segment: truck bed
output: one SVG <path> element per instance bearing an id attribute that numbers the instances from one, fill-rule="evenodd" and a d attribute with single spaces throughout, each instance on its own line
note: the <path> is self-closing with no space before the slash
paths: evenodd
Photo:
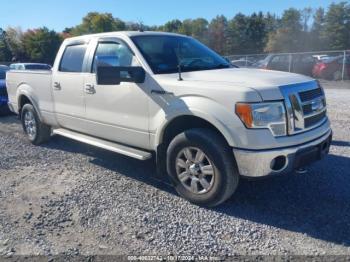
<path id="1" fill-rule="evenodd" d="M 52 71 L 47 70 L 37 70 L 33 71 L 29 70 L 11 70 L 7 73 L 6 82 L 10 107 L 18 114 L 18 103 L 17 99 L 19 99 L 22 92 L 28 96 L 26 97 L 32 97 L 37 104 L 35 105 L 39 108 L 41 112 L 53 112 L 53 106 L 51 86 L 52 86 Z"/>

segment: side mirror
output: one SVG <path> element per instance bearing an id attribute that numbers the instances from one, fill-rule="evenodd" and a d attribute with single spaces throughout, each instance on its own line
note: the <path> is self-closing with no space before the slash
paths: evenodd
<path id="1" fill-rule="evenodd" d="M 97 84 L 100 85 L 118 85 L 122 82 L 144 83 L 146 74 L 144 69 L 141 67 L 130 67 L 110 66 L 106 66 L 102 65 L 97 67 Z"/>

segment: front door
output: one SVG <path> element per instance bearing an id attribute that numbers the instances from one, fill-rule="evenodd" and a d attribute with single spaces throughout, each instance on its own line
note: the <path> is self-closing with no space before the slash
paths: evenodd
<path id="1" fill-rule="evenodd" d="M 139 65 L 136 58 L 129 48 L 124 42 L 115 40 L 107 42 L 100 41 L 97 45 L 92 62 L 91 73 L 86 75 L 84 93 L 85 91 L 86 115 L 86 132 L 92 135 L 105 139 L 129 145 L 147 149 L 149 148 L 149 141 L 148 98 L 144 84 L 127 83 L 123 82 L 118 85 L 98 85 L 96 81 L 96 73 L 97 63 L 105 65 L 118 66 L 134 66 Z"/>

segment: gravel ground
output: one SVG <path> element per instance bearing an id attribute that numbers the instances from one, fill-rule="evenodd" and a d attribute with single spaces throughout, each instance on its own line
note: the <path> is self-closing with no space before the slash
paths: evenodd
<path id="1" fill-rule="evenodd" d="M 56 136 L 46 145 L 39 147 L 32 146 L 23 135 L 19 121 L 13 116 L 0 118 L 0 254 L 4 256 L 23 255 L 51 255 L 64 254 L 68 256 L 109 254 L 178 255 L 322 255 L 350 255 L 350 114 L 349 110 L 350 90 L 342 89 L 327 89 L 329 112 L 334 132 L 334 142 L 329 156 L 323 161 L 312 166 L 306 174 L 294 174 L 257 181 L 242 181 L 236 194 L 226 203 L 215 209 L 206 209 L 192 205 L 181 198 L 169 187 L 151 178 L 155 171 L 153 161 L 142 162 Z"/>

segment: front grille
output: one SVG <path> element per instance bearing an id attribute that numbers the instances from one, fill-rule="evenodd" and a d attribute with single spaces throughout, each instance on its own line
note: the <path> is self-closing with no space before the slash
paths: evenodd
<path id="1" fill-rule="evenodd" d="M 310 104 L 305 104 L 307 105 L 303 105 L 303 111 L 305 115 L 310 114 L 313 112 L 312 107 L 312 105 Z"/>
<path id="2" fill-rule="evenodd" d="M 314 89 L 306 91 L 300 92 L 299 95 L 301 102 L 309 101 L 319 97 L 323 96 L 323 92 L 322 92 L 321 88 L 316 88 L 318 89 Z"/>
<path id="3" fill-rule="evenodd" d="M 309 128 L 317 124 L 323 120 L 326 116 L 326 111 L 325 111 L 321 113 L 307 118 L 305 118 L 305 128 Z"/>
<path id="4" fill-rule="evenodd" d="M 313 109 L 312 101 L 318 101 L 321 103 L 320 107 L 322 104 L 322 109 L 326 108 L 326 102 L 324 97 L 320 97 L 317 99 L 311 100 L 311 102 L 307 102 L 309 101 L 303 102 L 306 104 L 303 104 L 302 109 L 305 117 L 306 116 L 312 114 L 316 113 L 315 112 L 315 109 Z"/>
<path id="5" fill-rule="evenodd" d="M 288 127 L 288 134 L 292 135 L 303 132 L 316 127 L 322 123 L 323 123 L 326 118 L 326 103 L 323 91 L 316 81 L 312 81 L 305 83 L 283 86 L 280 89 L 285 99 L 285 103 L 287 111 Z"/>
<path id="6" fill-rule="evenodd" d="M 0 96 L 7 96 L 8 94 L 7 93 L 7 89 L 5 88 L 0 88 Z"/>

